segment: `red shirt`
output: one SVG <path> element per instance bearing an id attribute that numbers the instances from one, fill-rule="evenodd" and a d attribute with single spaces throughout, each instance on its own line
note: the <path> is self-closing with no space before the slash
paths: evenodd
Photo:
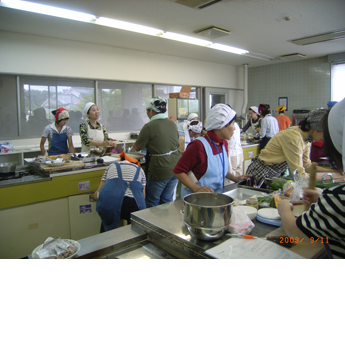
<path id="1" fill-rule="evenodd" d="M 202 142 L 198 140 L 193 140 L 187 147 L 185 151 L 173 170 L 174 174 L 186 173 L 186 174 L 190 171 L 192 171 L 197 179 L 198 181 L 206 173 L 207 169 L 207 157 L 206 152 L 204 146 Z M 208 131 L 206 136 L 204 137 L 208 142 L 212 149 L 213 155 L 217 155 L 221 152 L 221 148 L 226 150 L 228 156 L 228 141 L 224 139 L 220 139 L 213 131 Z M 207 135 L 216 143 L 221 144 L 215 146 L 209 139 Z M 218 151 L 217 150 L 216 146 L 218 147 Z"/>

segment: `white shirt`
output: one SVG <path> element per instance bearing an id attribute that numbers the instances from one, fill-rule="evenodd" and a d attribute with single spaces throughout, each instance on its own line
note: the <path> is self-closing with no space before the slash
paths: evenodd
<path id="1" fill-rule="evenodd" d="M 241 146 L 241 142 L 240 133 L 241 133 L 239 125 L 235 121 L 235 130 L 232 136 L 228 142 L 229 153 L 229 157 L 236 156 L 239 154 L 241 154 L 243 151 Z"/>
<path id="2" fill-rule="evenodd" d="M 271 114 L 267 114 L 261 121 L 261 125 L 260 138 L 267 137 L 272 138 L 273 136 L 279 132 L 279 126 L 278 122 Z"/>

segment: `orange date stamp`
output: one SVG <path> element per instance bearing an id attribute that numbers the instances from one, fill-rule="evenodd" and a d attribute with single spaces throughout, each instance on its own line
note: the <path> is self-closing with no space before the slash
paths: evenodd
<path id="1" fill-rule="evenodd" d="M 308 241 L 309 240 L 310 243 L 329 243 L 328 238 L 329 237 L 323 237 L 317 238 L 311 237 L 308 239 L 302 238 L 296 237 L 280 236 L 279 239 L 279 243 L 282 244 L 286 244 L 288 243 L 295 244 L 303 242 L 304 240 Z"/>

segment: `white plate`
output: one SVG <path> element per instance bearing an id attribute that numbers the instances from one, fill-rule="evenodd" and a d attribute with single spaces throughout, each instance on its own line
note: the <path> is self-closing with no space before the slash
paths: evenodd
<path id="1" fill-rule="evenodd" d="M 279 214 L 277 209 L 275 208 L 263 208 L 258 210 L 258 215 L 263 218 L 270 219 L 279 219 L 281 218 Z"/>
<path id="2" fill-rule="evenodd" d="M 74 257 L 80 251 L 81 247 L 81 244 L 80 246 L 79 242 L 69 239 L 62 239 L 67 242 L 68 242 L 73 246 L 77 248 L 77 251 L 73 254 L 66 259 L 70 259 Z M 37 253 L 41 248 L 44 245 L 42 244 L 41 244 L 33 250 L 32 254 L 32 258 L 35 259 L 39 259 Z"/>
<path id="3" fill-rule="evenodd" d="M 249 206 L 235 206 L 243 210 L 248 216 L 251 220 L 255 219 L 255 218 L 257 214 L 257 209 L 253 207 Z"/>
<path id="4" fill-rule="evenodd" d="M 47 166 L 48 165 L 55 166 L 60 166 L 66 163 L 65 161 L 46 161 Z"/>

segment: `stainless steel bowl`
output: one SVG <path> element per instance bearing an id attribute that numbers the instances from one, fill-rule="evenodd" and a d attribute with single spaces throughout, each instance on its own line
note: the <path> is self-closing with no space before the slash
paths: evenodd
<path id="1" fill-rule="evenodd" d="M 16 168 L 16 164 L 10 163 L 1 163 L 0 166 L 0 173 L 9 173 L 14 172 Z"/>
<path id="2" fill-rule="evenodd" d="M 198 239 L 206 241 L 213 241 L 218 239 L 223 236 L 230 222 L 233 207 L 234 199 L 226 195 L 217 193 L 193 193 L 195 194 L 190 194 L 184 197 L 184 221 L 190 234 Z"/>

